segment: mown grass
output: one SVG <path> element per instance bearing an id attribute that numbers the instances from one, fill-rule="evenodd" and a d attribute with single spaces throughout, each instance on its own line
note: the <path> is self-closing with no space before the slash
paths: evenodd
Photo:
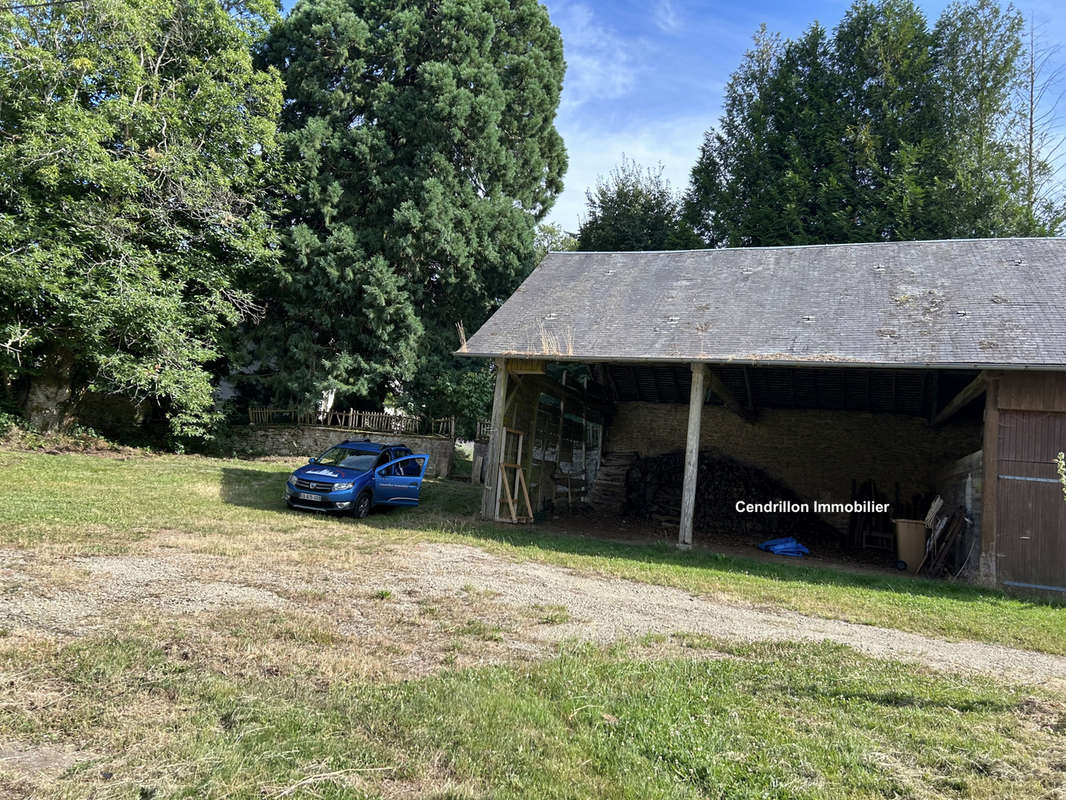
<path id="1" fill-rule="evenodd" d="M 531 527 L 515 527 L 477 523 L 472 516 L 478 505 L 478 488 L 451 481 L 426 481 L 421 508 L 373 514 L 365 523 L 286 511 L 281 501 L 281 486 L 292 465 L 174 456 L 115 458 L 95 456 L 0 452 L 0 464 L 5 476 L 5 502 L 0 505 L 0 543 L 24 547 L 72 547 L 84 552 L 121 551 L 161 531 L 180 532 L 186 547 L 224 554 L 254 553 L 266 547 L 285 551 L 286 558 L 329 559 L 339 551 L 423 540 L 470 543 L 512 559 L 527 559 L 679 588 L 701 595 L 950 638 L 978 640 L 1066 655 L 1066 608 L 961 584 L 888 575 L 850 573 L 800 565 L 770 563 L 699 551 L 681 552 L 667 545 L 624 544 Z M 299 535 L 299 548 L 288 548 L 287 541 Z"/>
<path id="2" fill-rule="evenodd" d="M 935 676 L 915 667 L 870 659 L 836 645 L 732 645 L 701 641 L 692 646 L 716 648 L 703 659 L 654 659 L 637 645 L 604 649 L 575 645 L 557 657 L 533 665 L 446 671 L 420 680 L 382 684 L 317 674 L 313 662 L 275 672 L 240 663 L 213 663 L 176 621 L 174 629 L 131 627 L 66 643 L 43 642 L 31 649 L 0 643 L 0 671 L 39 688 L 32 701 L 7 702 L 0 718 L 0 742 L 63 743 L 80 748 L 82 760 L 33 796 L 257 798 L 271 797 L 602 798 L 847 798 L 940 797 L 998 798 L 1050 796 L 1066 777 L 1066 708 L 1059 701 L 978 679 Z"/>

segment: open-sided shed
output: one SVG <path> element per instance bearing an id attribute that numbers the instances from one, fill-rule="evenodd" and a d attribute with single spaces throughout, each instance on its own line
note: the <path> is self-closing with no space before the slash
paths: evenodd
<path id="1" fill-rule="evenodd" d="M 1056 239 L 1000 239 L 626 253 L 551 253 L 458 353 L 496 359 L 497 373 L 483 513 L 498 515 L 502 481 L 512 493 L 520 489 L 499 465 L 530 458 L 534 446 L 508 440 L 507 427 L 529 437 L 545 395 L 567 402 L 600 427 L 592 449 L 600 463 L 613 452 L 662 453 L 684 447 L 685 465 L 678 534 L 680 546 L 691 545 L 700 449 L 709 447 L 761 467 L 808 497 L 830 502 L 851 499 L 855 478 L 875 476 L 907 498 L 916 489 L 957 490 L 973 521 L 979 578 L 991 582 L 1066 591 L 1066 510 L 1054 466 L 1055 455 L 1066 447 L 1066 241 Z M 562 364 L 570 385 L 552 378 Z"/>

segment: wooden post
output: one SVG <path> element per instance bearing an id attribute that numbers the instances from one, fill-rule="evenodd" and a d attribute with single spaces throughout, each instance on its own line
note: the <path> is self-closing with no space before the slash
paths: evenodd
<path id="1" fill-rule="evenodd" d="M 998 450 L 1000 427 L 999 391 L 1000 387 L 999 374 L 995 373 L 988 379 L 983 422 L 983 468 L 981 537 L 978 573 L 980 582 L 987 585 L 996 585 L 1000 580 L 998 572 L 998 516 L 999 454 Z"/>
<path id="2" fill-rule="evenodd" d="M 696 363 L 692 365 L 692 377 L 689 406 L 689 414 L 686 443 L 684 478 L 678 546 L 683 549 L 691 549 L 700 442 L 700 433 L 702 414 L 705 397 L 705 377 L 706 369 L 703 364 Z"/>
<path id="3" fill-rule="evenodd" d="M 540 476 L 534 473 L 534 467 L 536 444 L 539 402 L 539 394 L 534 394 L 530 400 L 531 404 L 531 412 L 528 438 L 530 445 L 523 463 L 525 474 L 534 478 L 537 482 L 539 488 L 540 480 Z M 538 499 L 538 512 L 540 509 L 540 502 Z"/>
<path id="4" fill-rule="evenodd" d="M 495 360 L 496 366 L 496 379 L 485 468 L 485 481 L 482 500 L 482 517 L 491 521 L 497 517 L 497 506 L 500 466 L 505 435 L 504 426 L 504 413 L 508 379 L 505 359 L 499 358 Z"/>

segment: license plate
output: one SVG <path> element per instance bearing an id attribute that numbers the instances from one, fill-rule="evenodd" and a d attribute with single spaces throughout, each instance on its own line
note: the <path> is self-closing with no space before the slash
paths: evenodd
<path id="1" fill-rule="evenodd" d="M 315 501 L 322 501 L 323 498 L 319 495 L 301 492 L 297 494 L 298 499 L 304 500 Z"/>

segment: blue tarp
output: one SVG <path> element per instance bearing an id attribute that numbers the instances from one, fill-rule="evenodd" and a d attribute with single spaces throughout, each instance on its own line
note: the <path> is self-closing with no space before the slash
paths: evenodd
<path id="1" fill-rule="evenodd" d="M 809 549 L 800 543 L 793 537 L 786 537 L 768 540 L 758 545 L 759 549 L 779 555 L 798 557 L 809 554 Z"/>

